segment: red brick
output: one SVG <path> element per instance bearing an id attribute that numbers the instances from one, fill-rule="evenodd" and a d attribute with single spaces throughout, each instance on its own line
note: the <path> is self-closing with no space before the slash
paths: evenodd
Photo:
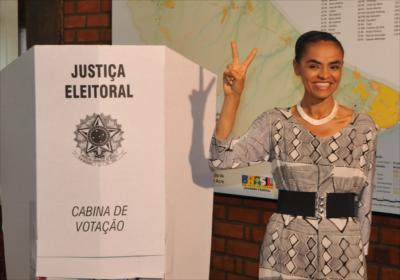
<path id="1" fill-rule="evenodd" d="M 103 29 L 99 29 L 99 41 L 109 43 L 111 43 L 111 28 L 107 28 Z"/>
<path id="2" fill-rule="evenodd" d="M 212 237 L 212 251 L 219 252 L 225 252 L 225 239 L 216 237 Z"/>
<path id="3" fill-rule="evenodd" d="M 99 41 L 99 35 L 98 30 L 92 29 L 86 29 L 82 30 L 78 30 L 77 33 L 77 41 L 80 42 L 94 42 Z"/>
<path id="4" fill-rule="evenodd" d="M 252 240 L 258 242 L 262 242 L 264 238 L 265 232 L 265 227 L 253 227 L 252 232 Z"/>
<path id="5" fill-rule="evenodd" d="M 225 279 L 230 280 L 253 280 L 253 278 L 251 278 L 241 275 L 234 274 L 228 273 L 227 276 L 227 278 Z"/>
<path id="6" fill-rule="evenodd" d="M 212 269 L 210 271 L 210 280 L 225 280 L 226 278 L 225 272 Z"/>
<path id="7" fill-rule="evenodd" d="M 250 258 L 257 259 L 259 254 L 259 248 L 260 246 L 256 244 L 244 241 L 228 240 L 227 245 L 227 252 L 230 254 L 237 256 L 246 257 Z"/>
<path id="8" fill-rule="evenodd" d="M 244 271 L 245 275 L 254 277 L 258 277 L 258 271 L 259 267 L 258 262 L 253 262 L 245 261 L 244 266 Z"/>
<path id="9" fill-rule="evenodd" d="M 245 227 L 245 231 L 244 238 L 245 240 L 249 240 L 250 242 L 251 238 L 251 227 Z"/>
<path id="10" fill-rule="evenodd" d="M 376 251 L 375 244 L 370 244 L 367 257 L 366 256 L 367 262 L 374 262 L 376 258 L 375 249 Z"/>
<path id="11" fill-rule="evenodd" d="M 84 27 L 86 23 L 86 17 L 84 16 L 71 15 L 69 16 L 65 16 L 64 19 L 64 28 L 73 28 Z"/>
<path id="12" fill-rule="evenodd" d="M 243 238 L 243 230 L 244 226 L 239 224 L 233 224 L 222 222 L 216 222 L 216 220 L 213 224 L 213 233 L 216 235 L 227 237 L 239 238 Z"/>
<path id="13" fill-rule="evenodd" d="M 263 214 L 263 224 L 265 224 L 265 226 L 268 222 L 273 213 L 273 212 L 268 211 L 264 211 Z"/>
<path id="14" fill-rule="evenodd" d="M 111 11 L 111 0 L 102 0 L 101 3 L 101 9 L 103 12 L 107 12 Z"/>
<path id="15" fill-rule="evenodd" d="M 75 2 L 73 1 L 64 1 L 63 6 L 63 8 L 64 14 L 68 14 L 75 13 Z"/>
<path id="16" fill-rule="evenodd" d="M 381 237 L 382 243 L 393 245 L 400 245 L 400 229 L 388 228 L 381 228 Z"/>
<path id="17" fill-rule="evenodd" d="M 88 15 L 87 18 L 87 26 L 90 27 L 102 27 L 109 26 L 110 22 L 110 16 L 107 14 L 101 14 L 97 15 Z"/>
<path id="18" fill-rule="evenodd" d="M 69 44 L 67 43 L 71 43 L 75 42 L 75 32 L 76 34 L 75 30 L 65 30 L 63 34 L 63 42 Z"/>
<path id="19" fill-rule="evenodd" d="M 226 215 L 226 210 L 225 206 L 221 205 L 215 205 L 214 203 L 213 212 L 213 217 L 216 218 L 221 219 L 225 219 Z"/>
<path id="20" fill-rule="evenodd" d="M 386 265 L 400 266 L 400 248 L 396 247 L 388 247 L 384 246 L 386 247 L 375 247 L 374 250 L 375 258 L 375 262 L 379 264 Z"/>
<path id="21" fill-rule="evenodd" d="M 386 267 L 382 268 L 382 279 L 387 280 L 396 280 L 400 279 L 400 269 L 390 268 L 384 268 Z"/>
<path id="22" fill-rule="evenodd" d="M 371 230 L 370 241 L 373 242 L 377 242 L 379 239 L 379 230 L 377 226 L 371 226 Z"/>
<path id="23" fill-rule="evenodd" d="M 100 6 L 101 4 L 100 0 L 79 0 L 77 3 L 77 12 L 80 13 L 96 13 L 100 11 Z"/>
<path id="24" fill-rule="evenodd" d="M 214 255 L 211 258 L 211 264 L 213 268 L 220 269 L 220 270 L 234 272 L 235 270 L 235 259 L 231 257 L 228 256 Z"/>
<path id="25" fill-rule="evenodd" d="M 246 206 L 253 207 L 258 209 L 262 208 L 263 209 L 275 210 L 277 206 L 277 202 L 274 200 L 259 199 L 253 198 L 247 198 L 243 199 L 243 205 Z"/>
<path id="26" fill-rule="evenodd" d="M 235 261 L 235 272 L 241 274 L 242 274 L 243 270 L 243 263 L 242 259 L 238 258 L 236 258 Z"/>
<path id="27" fill-rule="evenodd" d="M 235 196 L 226 195 L 220 194 L 215 194 L 214 197 L 214 203 L 218 204 L 233 205 L 241 205 L 242 203 L 242 198 Z"/>
<path id="28" fill-rule="evenodd" d="M 254 209 L 245 208 L 231 207 L 232 208 L 228 208 L 228 218 L 229 220 L 242 222 L 249 223 L 258 223 L 259 221 L 259 211 L 258 211 Z"/>
<path id="29" fill-rule="evenodd" d="M 382 225 L 390 225 L 396 227 L 400 227 L 400 216 L 388 216 L 384 214 L 373 213 L 372 218 L 372 224 L 375 225 L 375 224 L 377 225 L 381 224 Z"/>
<path id="30" fill-rule="evenodd" d="M 375 265 L 369 264 L 367 265 L 368 279 L 369 280 L 378 280 L 379 271 L 379 267 Z"/>

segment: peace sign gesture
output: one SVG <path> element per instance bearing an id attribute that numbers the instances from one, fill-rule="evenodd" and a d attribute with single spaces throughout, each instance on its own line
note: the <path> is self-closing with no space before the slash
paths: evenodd
<path id="1" fill-rule="evenodd" d="M 231 42 L 232 56 L 233 62 L 227 66 L 223 74 L 223 89 L 226 96 L 231 96 L 240 97 L 242 92 L 243 92 L 246 75 L 247 70 L 254 58 L 257 52 L 257 49 L 253 48 L 249 55 L 247 56 L 246 60 L 242 63 L 239 62 L 239 56 L 236 42 Z"/>
<path id="2" fill-rule="evenodd" d="M 252 50 L 243 63 L 239 63 L 239 56 L 236 42 L 231 42 L 232 56 L 233 62 L 227 66 L 223 74 L 223 88 L 225 96 L 219 119 L 217 123 L 215 134 L 216 138 L 220 140 L 226 139 L 232 131 L 236 116 L 236 112 L 240 102 L 240 97 L 243 91 L 247 70 L 254 58 L 257 52 L 255 48 Z"/>

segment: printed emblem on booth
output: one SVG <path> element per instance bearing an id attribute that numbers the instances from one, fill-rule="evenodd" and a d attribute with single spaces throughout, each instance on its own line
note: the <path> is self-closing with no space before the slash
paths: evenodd
<path id="1" fill-rule="evenodd" d="M 124 154 L 121 143 L 124 140 L 122 136 L 123 132 L 120 124 L 118 124 L 117 120 L 103 114 L 97 114 L 95 113 L 81 120 L 75 131 L 75 139 L 77 146 L 77 150 L 73 153 L 78 159 L 87 164 L 97 166 L 102 166 L 111 164 L 120 159 Z"/>

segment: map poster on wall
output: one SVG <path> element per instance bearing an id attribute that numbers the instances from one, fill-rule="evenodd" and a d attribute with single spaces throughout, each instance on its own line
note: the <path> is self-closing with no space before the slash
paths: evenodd
<path id="1" fill-rule="evenodd" d="M 113 44 L 157 44 L 166 45 L 215 73 L 222 73 L 224 68 L 231 61 L 230 42 L 235 39 L 238 43 L 239 54 L 247 54 L 254 46 L 259 50 L 249 70 L 246 87 L 239 108 L 233 136 L 242 135 L 248 128 L 254 119 L 264 111 L 277 107 L 288 107 L 299 101 L 303 93 L 301 81 L 294 75 L 292 67 L 295 41 L 301 33 L 311 30 L 321 30 L 331 32 L 343 43 L 345 51 L 345 63 L 341 84 L 335 95 L 339 103 L 370 115 L 379 127 L 377 159 L 373 203 L 373 211 L 400 214 L 400 126 L 399 122 L 400 76 L 400 0 L 271 0 L 267 1 L 245 0 L 185 1 L 168 0 L 150 1 L 121 0 L 113 2 Z M 267 162 L 247 168 L 215 172 L 214 184 L 216 192 L 270 198 L 276 198 L 277 193 L 271 174 L 271 167 Z M 218 106 L 219 110 L 223 100 L 222 83 L 219 79 Z"/>

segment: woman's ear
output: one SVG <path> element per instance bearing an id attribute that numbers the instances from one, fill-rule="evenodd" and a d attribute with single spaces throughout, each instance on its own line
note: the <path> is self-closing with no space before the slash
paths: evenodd
<path id="1" fill-rule="evenodd" d="M 300 74 L 300 68 L 299 70 L 300 66 L 299 64 L 294 58 L 293 60 L 293 66 L 294 72 L 298 77 Z"/>

